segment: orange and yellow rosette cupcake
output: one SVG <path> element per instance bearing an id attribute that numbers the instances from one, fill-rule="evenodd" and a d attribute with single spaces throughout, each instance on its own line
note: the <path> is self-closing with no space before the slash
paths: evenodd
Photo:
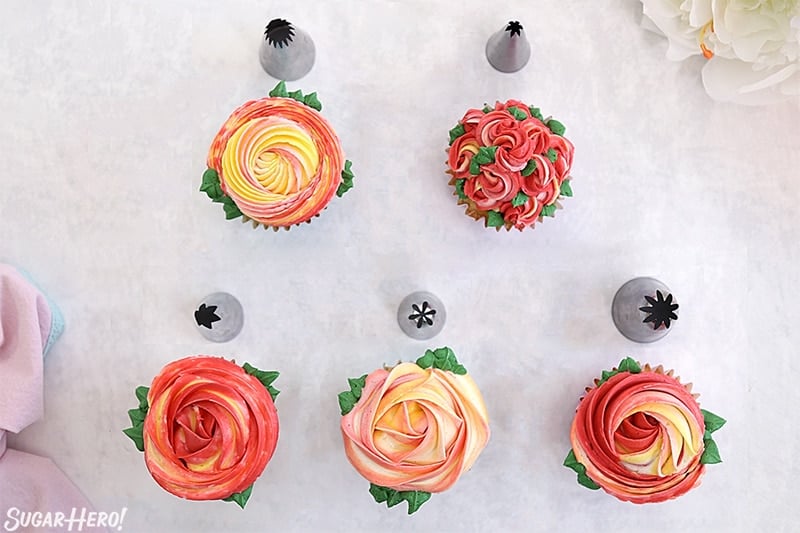
<path id="1" fill-rule="evenodd" d="M 275 451 L 279 433 L 279 422 L 274 400 L 278 392 L 272 385 L 279 373 L 261 371 L 246 363 L 243 367 L 219 357 L 193 356 L 170 363 L 155 377 L 150 387 L 138 387 L 136 393 L 140 407 L 128 411 L 133 427 L 123 430 L 144 453 L 146 466 L 155 481 L 165 490 L 179 497 L 191 500 L 217 500 L 234 501 L 243 508 L 251 494 L 254 482 L 262 473 Z"/>
<path id="2" fill-rule="evenodd" d="M 466 205 L 466 214 L 477 220 L 484 219 L 485 227 L 525 230 L 546 217 L 552 217 L 559 206 L 559 198 L 572 196 L 570 176 L 575 146 L 564 137 L 565 129 L 563 124 L 551 118 L 544 118 L 539 109 L 516 100 L 510 100 L 503 103 L 498 101 L 493 108 L 487 105 L 482 109 L 470 109 L 450 132 L 450 146 L 448 150 L 447 173 L 451 176 L 450 185 L 454 186 L 459 205 Z"/>
<path id="3" fill-rule="evenodd" d="M 227 219 L 242 217 L 245 222 L 252 221 L 253 226 L 277 229 L 308 222 L 325 208 L 335 194 L 340 197 L 354 185 L 351 163 L 345 159 L 339 138 L 329 123 L 320 113 L 321 105 L 315 93 L 304 95 L 299 91 L 288 92 L 284 82 L 280 82 L 267 97 L 247 102 L 234 111 L 215 136 L 209 151 L 201 189 L 215 202 L 222 203 Z"/>
<path id="4" fill-rule="evenodd" d="M 488 416 L 479 388 L 448 347 L 427 352 L 414 363 L 400 363 L 392 368 L 379 369 L 358 378 L 349 379 L 350 390 L 338 395 L 342 415 L 341 428 L 346 456 L 355 469 L 371 483 L 369 491 L 377 502 L 393 507 L 403 501 L 408 501 L 408 514 L 412 514 L 435 493 L 444 491 L 453 486 L 461 475 L 471 468 L 486 445 L 490 435 Z"/>
<path id="5" fill-rule="evenodd" d="M 613 371 L 604 371 L 600 379 L 595 380 L 595 387 L 588 388 L 577 409 L 570 435 L 572 448 L 563 464 L 578 473 L 578 482 L 591 490 L 600 488 L 619 499 L 639 504 L 661 502 L 681 496 L 699 484 L 706 465 L 721 462 L 717 446 L 711 434 L 725 424 L 724 419 L 699 407 L 690 384 L 684 385 L 673 375 L 673 371 L 664 372 L 662 367 L 641 366 L 631 358 L 626 358 Z"/>

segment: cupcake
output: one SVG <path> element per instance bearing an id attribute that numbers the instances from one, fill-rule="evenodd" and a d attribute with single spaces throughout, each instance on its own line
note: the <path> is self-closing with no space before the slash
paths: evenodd
<path id="1" fill-rule="evenodd" d="M 133 426 L 123 431 L 144 454 L 145 465 L 156 483 L 175 496 L 191 500 L 216 500 L 233 501 L 243 508 L 251 494 L 254 482 L 262 473 L 275 451 L 279 433 L 279 422 L 274 400 L 278 392 L 272 385 L 279 372 L 264 372 L 246 363 L 243 367 L 219 357 L 193 356 L 170 363 L 155 377 L 150 387 L 139 387 L 135 390 L 140 406 L 128 412 Z"/>
<path id="2" fill-rule="evenodd" d="M 725 424 L 724 419 L 699 407 L 690 384 L 682 384 L 672 371 L 665 372 L 662 367 L 642 366 L 631 358 L 626 358 L 613 371 L 604 371 L 593 387 L 588 388 L 577 409 L 570 433 L 572 447 L 563 465 L 575 471 L 581 485 L 594 490 L 601 488 L 618 499 L 638 504 L 662 502 L 681 496 L 699 484 L 706 465 L 721 462 L 718 448 L 711 435 Z"/>
<path id="3" fill-rule="evenodd" d="M 400 363 L 393 367 L 379 369 L 358 378 L 349 379 L 350 390 L 338 395 L 342 415 L 341 428 L 346 456 L 355 469 L 370 483 L 369 492 L 377 502 L 392 507 L 404 501 L 408 502 L 408 514 L 415 513 L 433 494 L 451 488 L 463 473 L 470 469 L 488 442 L 490 432 L 487 412 L 479 389 L 448 347 L 427 352 L 414 363 Z"/>
<path id="4" fill-rule="evenodd" d="M 486 227 L 524 230 L 547 217 L 553 217 L 560 206 L 559 198 L 572 196 L 570 177 L 574 148 L 571 142 L 564 137 L 565 126 L 557 120 L 543 117 L 539 109 L 516 100 L 510 100 L 504 103 L 497 102 L 493 108 L 487 105 L 482 109 L 470 109 L 450 132 L 450 145 L 448 152 L 447 170 L 459 204 L 466 205 L 466 214 L 477 220 L 483 219 Z"/>
<path id="5" fill-rule="evenodd" d="M 206 193 L 212 201 L 222 204 L 227 219 L 242 218 L 244 222 L 251 221 L 254 228 L 260 226 L 277 230 L 308 222 L 325 208 L 335 194 L 340 197 L 354 185 L 351 162 L 345 159 L 339 138 L 329 123 L 320 113 L 322 107 L 315 92 L 304 96 L 301 91 L 288 92 L 284 82 L 280 82 L 267 97 L 245 103 L 232 113 L 215 137 L 210 148 L 200 190 Z"/>

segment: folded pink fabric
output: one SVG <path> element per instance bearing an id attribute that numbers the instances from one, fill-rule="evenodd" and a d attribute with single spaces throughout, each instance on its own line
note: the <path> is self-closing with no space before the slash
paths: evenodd
<path id="1" fill-rule="evenodd" d="M 50 527 L 36 528 L 25 526 L 24 513 L 65 513 L 68 517 L 74 509 L 90 508 L 89 503 L 74 485 L 50 459 L 45 458 L 7 448 L 7 432 L 17 433 L 43 416 L 43 358 L 45 350 L 59 331 L 53 327 L 57 320 L 45 296 L 18 271 L 9 265 L 0 264 L 0 524 L 18 525 L 17 531 L 61 531 L 67 528 Z"/>

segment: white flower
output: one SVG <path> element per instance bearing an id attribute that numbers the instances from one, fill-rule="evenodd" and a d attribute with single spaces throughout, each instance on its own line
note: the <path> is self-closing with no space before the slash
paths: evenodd
<path id="1" fill-rule="evenodd" d="M 642 0 L 644 14 L 669 40 L 668 59 L 681 60 L 691 55 L 702 54 L 709 59 L 703 70 L 703 82 L 709 95 L 717 100 L 756 105 L 794 98 L 800 103 L 800 0 Z"/>

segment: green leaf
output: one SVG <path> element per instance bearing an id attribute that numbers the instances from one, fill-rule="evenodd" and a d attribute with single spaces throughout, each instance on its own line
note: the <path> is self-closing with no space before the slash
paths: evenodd
<path id="1" fill-rule="evenodd" d="M 588 477 L 585 466 L 578 461 L 572 449 L 571 448 L 563 463 L 564 466 L 571 469 L 577 473 L 577 479 L 579 484 L 592 490 L 596 490 L 601 487 Z"/>
<path id="2" fill-rule="evenodd" d="M 232 494 L 228 497 L 223 499 L 223 501 L 230 502 L 234 502 L 238 505 L 244 510 L 245 506 L 251 495 L 253 487 L 253 484 L 249 487 L 241 492 Z"/>
<path id="3" fill-rule="evenodd" d="M 566 180 L 562 182 L 560 189 L 560 194 L 566 197 L 571 197 L 573 196 L 573 192 L 570 184 L 570 180 Z"/>
<path id="4" fill-rule="evenodd" d="M 242 216 L 242 213 L 230 197 L 224 196 L 222 201 L 225 214 L 226 214 L 226 219 L 229 220 Z"/>
<path id="5" fill-rule="evenodd" d="M 418 510 L 424 503 L 430 499 L 431 493 L 420 491 L 399 491 L 389 488 L 376 485 L 371 482 L 369 492 L 373 497 L 377 503 L 382 503 L 386 502 L 389 508 L 396 506 L 404 500 L 408 502 L 408 514 L 412 514 Z"/>
<path id="6" fill-rule="evenodd" d="M 408 503 L 408 514 L 410 515 L 417 511 L 421 506 L 431 498 L 431 493 L 422 491 L 405 491 L 401 493 L 403 497 Z"/>
<path id="7" fill-rule="evenodd" d="M 455 189 L 459 199 L 463 200 L 468 199 L 464 191 L 464 186 L 466 182 L 466 178 L 462 178 L 455 181 Z"/>
<path id="8" fill-rule="evenodd" d="M 214 201 L 216 201 L 224 195 L 220 185 L 219 175 L 216 170 L 209 168 L 204 172 L 202 179 L 202 184 L 199 190 L 206 193 L 208 197 Z"/>
<path id="9" fill-rule="evenodd" d="M 144 451 L 143 427 L 145 419 L 149 409 L 147 397 L 150 388 L 144 386 L 140 386 L 135 389 L 135 395 L 139 402 L 138 408 L 129 410 L 128 414 L 132 424 L 132 427 L 124 429 L 123 433 L 133 441 L 136 447 L 140 452 Z"/>
<path id="10" fill-rule="evenodd" d="M 703 414 L 706 430 L 709 434 L 714 432 L 721 428 L 726 422 L 726 420 L 719 416 L 706 410 L 701 409 L 701 413 Z"/>
<path id="11" fill-rule="evenodd" d="M 563 136 L 565 132 L 565 126 L 560 122 L 551 118 L 546 124 L 551 131 L 553 133 L 560 136 Z"/>
<path id="12" fill-rule="evenodd" d="M 338 398 L 340 409 L 342 416 L 348 414 L 354 407 L 358 401 L 360 399 L 366 382 L 367 374 L 365 374 L 358 378 L 349 378 L 348 383 L 351 389 L 338 394 Z"/>
<path id="13" fill-rule="evenodd" d="M 529 196 L 524 193 L 525 192 L 519 191 L 516 196 L 512 199 L 512 206 L 516 207 L 524 205 L 529 199 Z"/>
<path id="14" fill-rule="evenodd" d="M 530 112 L 532 117 L 536 118 L 541 121 L 545 120 L 544 119 L 543 115 L 538 107 L 530 106 L 529 109 Z"/>
<path id="15" fill-rule="evenodd" d="M 629 372 L 633 374 L 641 373 L 641 367 L 632 357 L 627 357 L 621 361 L 617 368 L 618 368 L 619 372 Z"/>
<path id="16" fill-rule="evenodd" d="M 262 371 L 246 362 L 242 367 L 246 373 L 253 376 L 258 379 L 267 390 L 271 396 L 274 403 L 280 391 L 272 386 L 272 383 L 281 375 L 276 371 Z"/>
<path id="17" fill-rule="evenodd" d="M 424 355 L 417 359 L 416 364 L 421 368 L 426 369 L 432 367 L 434 363 L 435 356 L 434 352 L 430 350 L 426 350 Z"/>
<path id="18" fill-rule="evenodd" d="M 465 134 L 465 129 L 462 124 L 459 124 L 450 130 L 449 129 L 450 145 L 451 145 L 461 136 Z"/>
<path id="19" fill-rule="evenodd" d="M 305 103 L 304 100 L 304 96 L 301 90 L 297 90 L 288 93 L 288 97 L 297 101 L 301 103 Z"/>
<path id="20" fill-rule="evenodd" d="M 709 438 L 709 439 L 704 440 L 704 448 L 705 448 L 700 460 L 701 464 L 717 464 L 722 462 L 717 445 L 713 439 Z"/>
<path id="21" fill-rule="evenodd" d="M 556 211 L 556 206 L 553 204 L 549 204 L 551 205 L 546 205 L 542 208 L 541 213 L 542 216 L 547 216 L 552 217 L 554 216 Z"/>
<path id="22" fill-rule="evenodd" d="M 556 162 L 558 157 L 558 153 L 552 148 L 549 148 L 547 152 L 547 158 L 551 161 L 549 162 L 554 163 Z"/>
<path id="23" fill-rule="evenodd" d="M 303 97 L 303 103 L 319 112 L 322 110 L 322 105 L 317 96 L 317 92 L 313 92 Z"/>
<path id="24" fill-rule="evenodd" d="M 354 175 L 351 169 L 353 163 L 349 160 L 346 160 L 344 168 L 341 174 L 342 181 L 337 189 L 336 193 L 337 197 L 341 197 L 348 191 L 353 188 L 353 183 Z"/>
<path id="25" fill-rule="evenodd" d="M 531 159 L 522 170 L 521 173 L 522 176 L 526 177 L 530 175 L 535 171 L 537 167 L 537 163 L 535 159 Z"/>
<path id="26" fill-rule="evenodd" d="M 504 226 L 505 222 L 502 213 L 493 210 L 487 212 L 486 219 L 486 227 L 500 227 Z"/>
<path id="27" fill-rule="evenodd" d="M 286 87 L 285 81 L 281 81 L 268 93 L 270 97 L 288 97 L 288 93 Z"/>
<path id="28" fill-rule="evenodd" d="M 480 147 L 477 153 L 473 157 L 472 161 L 477 161 L 478 164 L 489 164 L 495 162 L 495 156 L 498 146 L 490 146 L 488 147 Z"/>
<path id="29" fill-rule="evenodd" d="M 511 106 L 506 110 L 513 116 L 518 120 L 524 120 L 528 118 L 528 115 L 523 111 L 519 109 L 515 106 Z"/>
<path id="30" fill-rule="evenodd" d="M 482 110 L 485 114 L 490 112 L 494 109 L 487 105 L 486 103 Z"/>
<path id="31" fill-rule="evenodd" d="M 471 175 L 476 175 L 480 174 L 480 166 L 478 162 L 475 157 L 476 156 L 473 156 L 470 162 L 469 171 Z"/>

